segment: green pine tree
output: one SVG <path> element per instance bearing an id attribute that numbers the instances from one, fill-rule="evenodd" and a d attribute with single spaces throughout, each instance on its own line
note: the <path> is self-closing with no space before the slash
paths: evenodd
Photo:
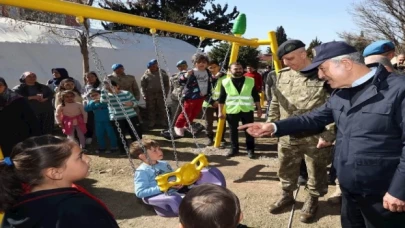
<path id="1" fill-rule="evenodd" d="M 233 25 L 232 21 L 240 14 L 236 7 L 232 8 L 228 13 L 229 6 L 226 4 L 222 5 L 218 4 L 214 4 L 215 0 L 148 0 L 128 1 L 126 4 L 112 0 L 106 0 L 99 6 L 103 8 L 140 16 L 166 21 L 189 26 L 218 32 L 227 34 L 231 32 Z M 102 24 L 106 30 L 123 30 L 145 34 L 150 34 L 149 28 L 136 27 L 115 23 L 102 23 Z M 158 31 L 160 36 L 168 36 L 183 40 L 197 47 L 200 41 L 199 37 L 161 31 Z M 221 42 L 217 40 L 205 39 L 200 47 L 212 46 L 213 43 Z M 209 8 L 206 6 L 212 6 Z"/>
<path id="2" fill-rule="evenodd" d="M 259 66 L 259 61 L 260 63 L 259 57 L 261 53 L 259 49 L 246 46 L 242 46 L 239 51 L 238 62 L 242 64 L 243 67 L 246 67 L 247 64 L 251 65 L 256 68 Z M 209 57 L 213 60 L 217 60 L 220 64 L 223 63 L 225 56 L 230 46 L 229 43 L 222 42 L 222 43 L 215 45 L 214 46 L 209 53 Z M 227 58 L 225 61 L 224 68 L 227 69 L 229 64 L 230 55 L 230 51 Z"/>
<path id="3" fill-rule="evenodd" d="M 307 52 L 307 56 L 312 59 L 314 57 L 313 54 L 313 50 L 312 50 L 313 48 L 322 44 L 322 43 L 316 36 L 316 38 L 312 40 L 308 47 L 306 51 Z"/>

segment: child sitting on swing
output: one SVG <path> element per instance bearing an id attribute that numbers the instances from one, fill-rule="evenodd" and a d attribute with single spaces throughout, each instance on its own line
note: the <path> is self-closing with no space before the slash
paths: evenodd
<path id="1" fill-rule="evenodd" d="M 138 142 L 133 142 L 130 146 L 130 154 L 132 158 L 139 159 L 144 162 L 136 169 L 134 181 L 135 183 L 135 193 L 138 198 L 143 198 L 152 196 L 164 193 L 159 190 L 159 187 L 155 179 L 157 175 L 168 173 L 173 171 L 172 167 L 166 162 L 160 160 L 163 159 L 163 153 L 159 145 L 156 141 L 148 139 L 142 139 L 142 144 Z M 169 191 L 169 193 L 176 191 L 180 193 L 186 193 L 189 187 L 180 185 L 181 186 L 173 186 Z M 142 145 L 145 149 L 147 153 L 147 157 L 143 150 Z"/>
<path id="2" fill-rule="evenodd" d="M 208 227 L 213 228 L 249 228 L 245 225 L 239 224 L 243 217 L 243 215 L 240 206 L 239 198 L 230 190 L 224 187 L 212 184 L 203 184 L 192 188 L 183 199 L 179 208 L 179 212 L 180 228 L 204 228 Z"/>

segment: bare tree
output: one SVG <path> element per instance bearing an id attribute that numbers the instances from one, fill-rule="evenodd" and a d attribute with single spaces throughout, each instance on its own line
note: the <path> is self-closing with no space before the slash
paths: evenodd
<path id="1" fill-rule="evenodd" d="M 359 34 L 347 32 L 338 33 L 338 35 L 348 43 L 356 48 L 359 52 L 363 52 L 366 47 L 373 41 L 373 39 L 366 37 L 363 31 Z"/>
<path id="2" fill-rule="evenodd" d="M 364 39 L 368 40 L 387 39 L 392 41 L 400 51 L 403 51 L 405 47 L 405 0 L 363 0 L 353 4 L 353 8 L 348 12 L 352 15 L 355 22 L 364 33 L 363 35 Z"/>
<path id="3" fill-rule="evenodd" d="M 25 22 L 29 24 L 34 24 L 45 27 L 48 33 L 49 33 L 68 41 L 73 41 L 77 43 L 80 49 L 83 59 L 83 74 L 90 71 L 89 54 L 90 56 L 88 44 L 95 38 L 98 37 L 104 37 L 111 45 L 111 37 L 105 35 L 113 33 L 117 31 L 111 31 L 99 30 L 95 32 L 91 33 L 90 20 L 85 17 L 82 24 L 76 23 L 72 26 L 59 26 L 55 24 L 64 24 L 67 19 L 73 20 L 73 18 L 65 15 L 51 13 L 39 11 L 27 10 L 22 10 L 18 18 L 12 18 L 17 20 L 16 26 L 20 29 L 24 26 L 17 22 L 21 21 Z M 86 5 L 91 6 L 96 4 L 97 0 L 64 0 L 68 1 Z"/>

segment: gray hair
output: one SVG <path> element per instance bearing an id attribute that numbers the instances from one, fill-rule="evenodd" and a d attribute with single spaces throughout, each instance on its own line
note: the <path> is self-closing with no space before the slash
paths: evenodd
<path id="1" fill-rule="evenodd" d="M 359 52 L 355 52 L 353 53 L 347 54 L 335 57 L 331 59 L 334 63 L 338 64 L 340 63 L 342 59 L 348 59 L 358 64 L 365 64 L 363 55 Z"/>
<path id="2" fill-rule="evenodd" d="M 380 55 L 373 55 L 365 58 L 365 63 L 368 64 L 379 63 L 386 67 L 392 69 L 390 70 L 394 70 L 394 68 L 391 62 L 387 57 Z"/>

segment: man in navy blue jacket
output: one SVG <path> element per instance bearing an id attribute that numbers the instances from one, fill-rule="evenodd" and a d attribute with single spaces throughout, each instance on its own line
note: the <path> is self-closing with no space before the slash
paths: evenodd
<path id="1" fill-rule="evenodd" d="M 328 82 L 331 87 L 336 89 L 328 101 L 321 107 L 303 115 L 293 117 L 272 123 L 254 123 L 241 126 L 240 129 L 247 129 L 248 133 L 255 137 L 270 135 L 278 137 L 306 131 L 320 131 L 328 124 L 335 122 L 338 129 L 334 162 L 342 191 L 342 202 L 341 219 L 342 227 L 390 228 L 405 227 L 405 91 L 405 78 L 388 72 L 382 65 L 376 65 L 369 68 L 365 65 L 362 55 L 353 47 L 343 42 L 329 42 L 314 48 L 315 57 L 312 64 L 302 71 L 306 71 L 318 68 L 318 77 Z"/>

